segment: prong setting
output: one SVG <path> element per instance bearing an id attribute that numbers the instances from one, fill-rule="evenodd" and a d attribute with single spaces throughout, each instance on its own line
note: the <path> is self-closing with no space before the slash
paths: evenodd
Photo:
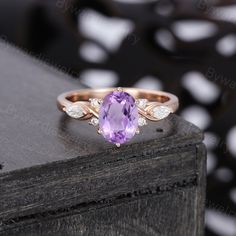
<path id="1" fill-rule="evenodd" d="M 121 92 L 123 91 L 123 88 L 121 87 L 119 87 L 115 90 Z"/>
<path id="2" fill-rule="evenodd" d="M 91 118 L 91 119 L 89 123 L 91 125 L 96 126 L 94 127 L 98 126 L 99 122 L 99 121 L 96 117 L 95 117 Z"/>

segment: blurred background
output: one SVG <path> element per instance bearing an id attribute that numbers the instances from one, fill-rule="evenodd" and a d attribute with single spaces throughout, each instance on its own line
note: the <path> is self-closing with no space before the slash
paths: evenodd
<path id="1" fill-rule="evenodd" d="M 206 236 L 216 235 L 231 236 L 236 236 L 236 86 L 236 0 L 99 0 L 0 0 L 0 38 L 7 43 L 16 45 L 29 54 L 71 75 L 73 79 L 88 86 L 94 87 L 128 86 L 165 90 L 176 94 L 180 99 L 181 104 L 179 115 L 195 124 L 205 131 L 205 142 L 208 152 L 207 169 L 208 175 L 206 208 Z"/>

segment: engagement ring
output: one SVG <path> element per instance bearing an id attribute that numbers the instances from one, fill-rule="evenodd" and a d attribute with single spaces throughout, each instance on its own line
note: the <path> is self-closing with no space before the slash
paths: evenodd
<path id="1" fill-rule="evenodd" d="M 132 88 L 107 88 L 103 89 L 87 89 L 71 91 L 59 95 L 57 99 L 58 108 L 72 118 L 80 120 L 89 120 L 89 123 L 97 128 L 98 133 L 103 135 L 103 136 L 107 141 L 115 144 L 119 147 L 120 145 L 129 141 L 134 137 L 134 135 L 140 132 L 139 126 L 140 127 L 147 125 L 147 120 L 154 121 L 162 120 L 177 110 L 179 105 L 178 98 L 174 95 L 166 92 L 160 91 L 142 89 Z"/>

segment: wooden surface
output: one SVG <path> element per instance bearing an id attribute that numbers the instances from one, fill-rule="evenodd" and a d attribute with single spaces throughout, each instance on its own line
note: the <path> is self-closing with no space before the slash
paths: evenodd
<path id="1" fill-rule="evenodd" d="M 82 122 L 70 119 L 62 115 L 56 108 L 56 98 L 58 94 L 67 90 L 81 87 L 77 82 L 63 74 L 39 62 L 4 44 L 0 44 L 0 126 L 1 138 L 0 161 L 1 165 L 0 176 L 0 234 L 5 235 L 201 235 L 203 231 L 203 220 L 205 181 L 205 150 L 202 144 L 202 133 L 194 126 L 174 115 L 157 123 L 150 123 L 132 141 L 119 149 L 104 141 L 86 121 Z"/>

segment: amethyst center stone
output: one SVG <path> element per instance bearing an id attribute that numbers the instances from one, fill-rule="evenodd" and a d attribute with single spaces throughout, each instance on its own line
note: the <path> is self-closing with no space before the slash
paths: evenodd
<path id="1" fill-rule="evenodd" d="M 121 91 L 114 91 L 105 96 L 105 97 L 99 111 L 99 126 L 102 134 L 106 140 L 112 143 L 117 144 L 122 144 L 129 141 L 135 134 L 138 126 L 138 111 L 137 107 L 135 103 L 135 99 L 129 94 L 125 92 Z"/>

